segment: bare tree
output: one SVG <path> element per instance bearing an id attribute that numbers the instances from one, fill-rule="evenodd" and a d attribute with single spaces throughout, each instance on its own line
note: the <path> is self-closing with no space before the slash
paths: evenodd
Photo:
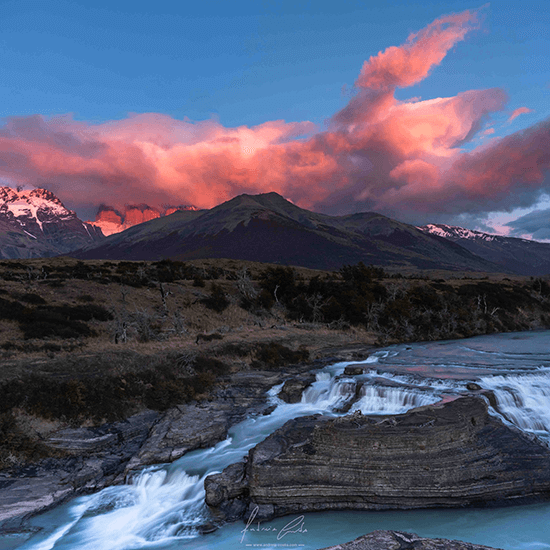
<path id="1" fill-rule="evenodd" d="M 165 288 L 162 282 L 159 283 L 159 288 L 161 295 L 162 302 L 164 314 L 166 315 L 168 314 L 167 299 L 166 301 L 167 296 L 172 294 L 171 290 L 165 289 Z"/>
<path id="2" fill-rule="evenodd" d="M 308 297 L 307 296 L 306 301 L 308 305 L 312 310 L 312 321 L 315 323 L 319 323 L 323 321 L 324 317 L 322 310 L 329 302 L 329 300 L 325 298 L 319 293 L 316 294 Z"/>
<path id="3" fill-rule="evenodd" d="M 236 282 L 238 290 L 244 300 L 250 302 L 254 301 L 258 294 L 257 290 L 254 287 L 251 279 L 250 274 L 246 268 L 242 268 L 237 272 L 236 277 Z"/>

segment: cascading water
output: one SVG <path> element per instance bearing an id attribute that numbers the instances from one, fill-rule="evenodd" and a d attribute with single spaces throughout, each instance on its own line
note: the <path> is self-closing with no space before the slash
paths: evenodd
<path id="1" fill-rule="evenodd" d="M 481 378 L 479 382 L 485 388 L 492 390 L 495 396 L 497 404 L 497 412 L 507 420 L 521 429 L 535 434 L 550 444 L 550 372 L 545 369 L 543 372 L 534 374 L 514 375 L 500 375 Z"/>
<path id="2" fill-rule="evenodd" d="M 242 524 L 227 525 L 211 535 L 200 535 L 201 528 L 212 519 L 204 502 L 204 478 L 239 460 L 255 445 L 291 418 L 318 413 L 336 416 L 350 410 L 359 410 L 365 414 L 396 414 L 466 391 L 466 382 L 475 380 L 484 389 L 493 391 L 498 406 L 495 412 L 520 428 L 550 441 L 550 352 L 546 351 L 550 333 L 528 333 L 519 337 L 515 335 L 481 338 L 465 341 L 398 346 L 378 351 L 362 364 L 366 372 L 357 376 L 344 376 L 345 363 L 335 364 L 318 373 L 315 381 L 303 394 L 301 403 L 286 404 L 276 396 L 282 385 L 272 388 L 269 398 L 276 408 L 270 415 L 248 419 L 231 429 L 228 439 L 209 449 L 192 451 L 173 464 L 146 468 L 127 485 L 111 487 L 91 496 L 81 497 L 33 520 L 33 524 L 44 529 L 29 539 L 23 533 L 17 538 L 0 538 L 0 549 L 22 548 L 35 550 L 68 549 L 97 550 L 150 548 L 171 550 L 186 548 L 240 548 L 248 541 L 275 548 L 279 543 L 273 538 L 267 541 L 262 533 L 247 533 L 247 541 L 242 541 Z M 443 536 L 508 548 L 550 549 L 550 533 L 536 528 L 536 533 L 524 532 L 526 523 L 522 513 L 550 515 L 550 504 L 540 508 L 519 507 L 513 512 L 479 512 L 479 516 L 463 511 L 437 511 L 372 513 L 346 512 L 307 515 L 308 535 L 283 541 L 288 545 L 295 542 L 305 548 L 317 548 L 344 541 L 377 528 L 389 528 L 415 531 L 425 536 Z M 503 540 L 503 524 L 522 533 Z M 269 525 L 284 525 L 288 520 L 282 518 Z M 486 528 L 491 523 L 497 526 L 489 533 Z M 468 514 L 467 531 L 462 519 Z"/>

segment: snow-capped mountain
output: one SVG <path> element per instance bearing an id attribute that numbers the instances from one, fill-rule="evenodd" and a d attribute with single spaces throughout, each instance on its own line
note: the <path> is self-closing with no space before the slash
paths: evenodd
<path id="1" fill-rule="evenodd" d="M 550 244 L 525 239 L 500 236 L 460 227 L 441 224 L 429 224 L 418 228 L 426 233 L 438 236 L 460 245 L 475 254 L 483 258 L 503 267 L 505 271 L 526 275 L 540 276 L 550 274 Z"/>
<path id="2" fill-rule="evenodd" d="M 44 189 L 22 190 L 15 190 L 9 187 L 0 187 L 0 258 L 6 259 L 42 257 L 61 255 L 93 243 L 99 243 L 104 237 L 100 229 L 80 220 L 74 211 L 67 209 L 53 193 Z"/>
<path id="3" fill-rule="evenodd" d="M 100 205 L 95 221 L 91 222 L 87 222 L 101 229 L 102 233 L 106 236 L 121 232 L 126 229 L 153 219 L 169 215 L 177 211 L 194 211 L 199 210 L 194 206 L 190 205 L 172 206 L 168 206 L 161 210 L 144 204 L 137 205 L 126 205 L 123 210 L 118 210 L 110 206 Z"/>

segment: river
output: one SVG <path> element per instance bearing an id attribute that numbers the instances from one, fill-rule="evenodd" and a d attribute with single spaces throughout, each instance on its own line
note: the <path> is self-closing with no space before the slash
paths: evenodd
<path id="1" fill-rule="evenodd" d="M 109 550 L 152 549 L 158 550 L 195 549 L 293 548 L 314 549 L 350 540 L 375 529 L 391 529 L 414 532 L 422 536 L 457 539 L 512 550 L 534 550 L 550 548 L 550 503 L 488 509 L 423 510 L 400 512 L 328 512 L 281 518 L 270 522 L 254 522 L 246 528 L 241 522 L 223 527 L 214 533 L 201 536 L 199 526 L 209 521 L 209 513 L 204 504 L 204 478 L 241 459 L 247 451 L 292 417 L 318 413 L 337 416 L 339 410 L 355 398 L 357 382 L 364 382 L 359 398 L 350 408 L 368 414 L 402 413 L 414 407 L 436 402 L 465 391 L 467 382 L 474 381 L 483 388 L 494 390 L 500 412 L 491 411 L 505 421 L 534 434 L 546 443 L 550 442 L 550 331 L 491 335 L 464 340 L 397 345 L 378 350 L 362 363 L 367 372 L 360 376 L 342 376 L 346 363 L 335 364 L 318 371 L 316 382 L 305 391 L 301 403 L 287 404 L 276 398 L 281 385 L 270 389 L 269 398 L 277 407 L 271 414 L 247 419 L 231 430 L 228 439 L 209 449 L 191 452 L 172 464 L 147 468 L 127 485 L 110 487 L 96 494 L 78 498 L 32 520 L 32 526 L 42 528 L 37 534 L 23 533 L 0 537 L 0 550 L 24 549 L 33 550 L 68 549 Z"/>

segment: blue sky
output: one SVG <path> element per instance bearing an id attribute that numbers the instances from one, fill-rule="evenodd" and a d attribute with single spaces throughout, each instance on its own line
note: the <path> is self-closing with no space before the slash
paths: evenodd
<path id="1" fill-rule="evenodd" d="M 493 133 L 486 137 L 480 133 L 461 145 L 465 153 L 473 151 L 490 138 L 500 138 L 547 120 L 550 114 L 550 12 L 543 1 L 514 2 L 505 0 L 483 6 L 464 2 L 345 2 L 206 1 L 193 6 L 180 2 L 41 2 L 37 1 L 2 2 L 0 62 L 3 71 L 0 87 L 0 112 L 5 121 L 39 115 L 45 120 L 69 114 L 73 124 L 80 123 L 89 129 L 127 119 L 134 114 L 157 113 L 178 121 L 212 121 L 224 128 L 253 127 L 270 121 L 313 122 L 318 133 L 330 127 L 332 117 L 344 108 L 357 91 L 353 86 L 365 61 L 389 47 L 403 45 L 410 34 L 418 32 L 440 16 L 478 9 L 480 24 L 449 49 L 442 61 L 431 68 L 429 75 L 414 84 L 394 90 L 396 100 L 447 98 L 471 90 L 499 88 L 509 97 L 504 108 L 490 111 Z M 464 225 L 486 227 L 488 222 L 502 231 L 511 230 L 502 225 L 516 214 L 490 214 L 521 207 L 520 215 L 546 206 L 546 181 L 515 202 L 499 200 L 485 209 L 444 209 L 425 221 L 462 221 Z M 17 177 L 26 170 L 11 166 L 3 172 L 4 183 L 47 184 L 61 195 L 68 183 L 54 175 Z M 88 198 L 81 200 L 68 192 L 66 200 L 69 205 L 87 212 L 96 207 Z M 386 203 L 357 199 L 357 210 Z M 307 202 L 303 205 L 330 212 L 328 202 Z M 522 106 L 530 110 L 508 122 L 511 113 Z M 184 200 L 195 196 L 187 188 L 173 199 Z M 423 217 L 405 213 L 402 219 L 421 223 Z M 109 186 L 102 180 L 105 203 L 109 200 Z M 385 212 L 399 218 L 399 209 L 388 208 Z M 349 211 L 355 204 L 351 195 L 345 200 Z M 136 201 L 150 198 L 136 193 Z M 159 184 L 166 200 L 167 189 Z M 343 212 L 341 204 L 333 213 Z M 298 204 L 303 193 L 296 194 Z"/>

